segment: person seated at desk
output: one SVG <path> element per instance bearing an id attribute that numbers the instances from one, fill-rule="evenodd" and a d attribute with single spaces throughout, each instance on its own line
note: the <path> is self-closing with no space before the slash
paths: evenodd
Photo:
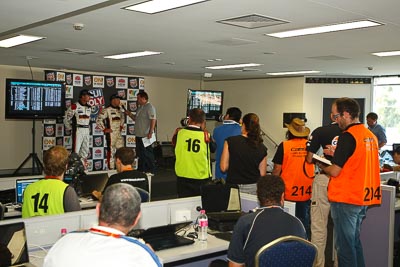
<path id="1" fill-rule="evenodd" d="M 271 175 L 260 177 L 257 183 L 257 196 L 261 207 L 255 212 L 240 217 L 234 228 L 233 234 L 229 246 L 227 256 L 229 263 L 229 267 L 255 266 L 255 255 L 261 247 L 278 238 L 289 235 L 297 236 L 306 239 L 307 237 L 305 229 L 302 223 L 298 218 L 287 213 L 283 210 L 285 185 L 282 177 Z M 213 264 L 209 266 L 228 266 L 228 263 L 223 263 L 218 260 L 218 265 Z"/>
<path id="2" fill-rule="evenodd" d="M 394 166 L 393 167 L 393 171 L 400 171 L 400 146 L 396 148 L 393 152 L 393 160 L 395 164 L 398 164 Z"/>
<path id="3" fill-rule="evenodd" d="M 23 194 L 22 217 L 25 218 L 36 216 L 62 214 L 65 212 L 69 212 L 81 210 L 79 200 L 74 188 L 63 182 L 64 174 L 67 168 L 69 153 L 63 146 L 54 146 L 44 152 L 43 158 L 45 178 L 33 183 L 26 187 Z"/>
<path id="4" fill-rule="evenodd" d="M 71 232 L 60 239 L 54 244 L 45 257 L 43 267 L 81 267 L 94 266 L 98 267 L 121 266 L 129 266 L 158 267 L 163 265 L 150 247 L 141 240 L 131 237 L 125 235 L 132 230 L 138 222 L 141 215 L 141 202 L 140 195 L 134 187 L 128 184 L 122 183 L 118 183 L 110 186 L 106 189 L 101 203 L 98 203 L 96 208 L 99 220 L 99 225 L 92 228 L 88 231 Z"/>
<path id="5" fill-rule="evenodd" d="M 110 176 L 104 188 L 103 192 L 111 185 L 117 183 L 126 183 L 139 188 L 143 189 L 148 192 L 149 190 L 149 184 L 147 175 L 143 172 L 138 171 L 133 169 L 132 165 L 134 164 L 135 156 L 135 152 L 133 149 L 126 147 L 122 147 L 116 150 L 115 157 L 115 163 L 116 169 L 118 173 Z M 92 194 L 100 200 L 102 193 L 95 190 Z"/>

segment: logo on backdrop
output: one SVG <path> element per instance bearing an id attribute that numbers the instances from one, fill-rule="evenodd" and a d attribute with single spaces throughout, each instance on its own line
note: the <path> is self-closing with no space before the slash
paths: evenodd
<path id="1" fill-rule="evenodd" d="M 45 128 L 45 132 L 46 136 L 55 136 L 55 125 L 45 125 L 44 128 Z"/>
<path id="2" fill-rule="evenodd" d="M 107 77 L 106 79 L 106 83 L 108 87 L 114 87 L 115 82 L 114 84 L 114 78 L 112 77 Z"/>

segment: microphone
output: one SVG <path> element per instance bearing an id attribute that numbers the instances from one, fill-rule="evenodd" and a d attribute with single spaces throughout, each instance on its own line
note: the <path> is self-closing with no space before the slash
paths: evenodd
<path id="1" fill-rule="evenodd" d="M 126 112 L 126 109 L 123 104 L 122 106 L 121 104 L 120 109 L 122 108 L 124 112 L 125 110 Z"/>

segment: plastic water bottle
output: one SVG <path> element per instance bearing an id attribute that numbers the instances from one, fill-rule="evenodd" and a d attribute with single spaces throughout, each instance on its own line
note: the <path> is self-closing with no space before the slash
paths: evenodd
<path id="1" fill-rule="evenodd" d="M 61 233 L 60 238 L 66 235 L 67 233 L 67 229 L 66 228 L 62 228 L 61 231 Z"/>
<path id="2" fill-rule="evenodd" d="M 208 220 L 206 213 L 205 215 L 205 210 L 201 210 L 200 213 L 200 215 L 198 217 L 198 240 L 202 241 L 206 241 L 207 239 Z"/>

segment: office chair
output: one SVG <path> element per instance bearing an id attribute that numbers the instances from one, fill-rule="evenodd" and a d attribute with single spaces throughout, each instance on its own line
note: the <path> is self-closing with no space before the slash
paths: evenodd
<path id="1" fill-rule="evenodd" d="M 149 202 L 150 200 L 150 196 L 149 192 L 141 188 L 137 187 L 135 187 L 139 194 L 140 194 L 142 204 L 144 202 Z"/>
<path id="2" fill-rule="evenodd" d="M 3 220 L 4 218 L 5 209 L 5 205 L 3 205 L 0 201 L 0 220 Z"/>
<path id="3" fill-rule="evenodd" d="M 306 267 L 310 267 L 314 266 L 317 254 L 317 247 L 310 242 L 302 238 L 295 236 L 284 236 L 273 241 L 265 245 L 259 249 L 255 257 L 255 267 L 278 267 L 287 266 Z"/>

